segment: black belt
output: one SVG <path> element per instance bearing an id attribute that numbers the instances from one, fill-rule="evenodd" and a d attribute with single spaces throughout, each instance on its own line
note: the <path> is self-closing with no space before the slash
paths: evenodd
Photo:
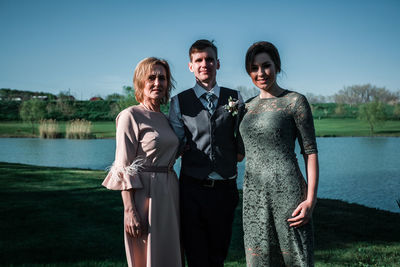
<path id="1" fill-rule="evenodd" d="M 214 179 L 199 179 L 186 175 L 182 175 L 181 178 L 183 183 L 190 184 L 198 185 L 211 188 L 215 187 L 230 186 L 236 186 L 236 179 L 212 180 Z"/>

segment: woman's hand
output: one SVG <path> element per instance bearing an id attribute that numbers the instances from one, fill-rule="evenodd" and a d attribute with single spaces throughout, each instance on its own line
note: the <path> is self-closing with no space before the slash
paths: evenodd
<path id="1" fill-rule="evenodd" d="M 301 202 L 292 214 L 292 218 L 286 220 L 292 224 L 288 225 L 291 227 L 298 227 L 302 226 L 306 224 L 310 221 L 315 204 L 315 202 L 307 200 Z"/>
<path id="2" fill-rule="evenodd" d="M 124 217 L 125 219 L 124 226 L 125 224 L 125 231 L 134 238 L 139 237 L 143 234 L 143 231 L 140 222 L 140 220 L 136 212 L 132 211 L 125 211 Z"/>

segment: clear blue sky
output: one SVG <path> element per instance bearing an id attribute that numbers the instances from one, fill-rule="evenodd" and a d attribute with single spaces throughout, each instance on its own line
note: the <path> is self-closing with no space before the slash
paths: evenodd
<path id="1" fill-rule="evenodd" d="M 132 84 L 133 69 L 143 57 L 154 56 L 165 58 L 171 65 L 173 74 L 177 82 L 177 88 L 173 94 L 194 85 L 193 75 L 188 69 L 188 49 L 194 41 L 201 38 L 214 39 L 219 51 L 221 66 L 216 79 L 220 85 L 231 87 L 243 86 L 254 87 L 244 69 L 244 58 L 247 48 L 255 41 L 266 40 L 275 44 L 280 51 L 283 72 L 277 80 L 281 86 L 304 93 L 331 95 L 345 86 L 368 83 L 394 91 L 400 90 L 400 1 L 392 0 L 284 1 L 238 1 L 234 0 L 226 1 L 209 0 L 199 1 L 171 1 L 51 0 L 0 0 L 0 88 L 7 88 L 57 93 L 68 90 L 79 99 L 86 99 L 95 95 L 105 96 L 114 92 L 122 93 L 122 86 Z"/>

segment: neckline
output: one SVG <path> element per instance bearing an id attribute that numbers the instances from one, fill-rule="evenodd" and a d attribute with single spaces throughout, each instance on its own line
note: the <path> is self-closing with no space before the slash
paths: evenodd
<path id="1" fill-rule="evenodd" d="M 144 103 L 140 103 L 139 106 L 143 109 L 150 112 L 158 113 L 162 113 L 160 108 L 160 111 L 155 111 L 148 108 Z"/>
<path id="2" fill-rule="evenodd" d="M 287 89 L 283 89 L 283 91 L 278 95 L 274 97 L 265 98 L 261 98 L 259 93 L 258 98 L 260 100 L 271 100 L 280 98 L 282 96 L 287 92 L 289 91 Z"/>

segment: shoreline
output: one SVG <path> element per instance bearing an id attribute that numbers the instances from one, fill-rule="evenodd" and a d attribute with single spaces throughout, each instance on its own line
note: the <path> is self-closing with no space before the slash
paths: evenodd
<path id="1" fill-rule="evenodd" d="M 316 137 L 324 138 L 329 137 L 400 137 L 400 120 L 389 120 L 375 126 L 373 135 L 371 135 L 369 124 L 366 123 L 354 118 L 348 118 L 344 119 L 336 118 L 326 118 L 324 119 L 314 119 Z M 0 138 L 39 138 L 39 123 L 34 123 L 32 133 L 32 125 L 28 123 L 20 121 L 0 121 Z M 91 134 L 97 138 L 95 139 L 106 139 L 115 138 L 115 121 L 93 121 L 91 124 Z M 61 134 L 64 138 L 67 122 L 63 121 L 58 122 L 59 128 L 57 132 Z"/>
<path id="2" fill-rule="evenodd" d="M 35 168 L 54 169 L 54 171 L 60 171 L 66 170 L 96 172 L 104 172 L 104 177 L 107 173 L 107 170 L 105 169 L 80 168 L 68 167 L 49 166 L 47 165 L 40 165 L 21 163 L 6 162 L 0 161 L 0 166 L 3 165 L 12 165 L 16 167 L 18 166 L 25 167 Z M 394 214 L 399 214 L 400 216 L 400 206 L 398 212 L 393 211 L 375 207 L 372 207 L 361 204 L 355 202 L 351 202 L 341 199 L 318 197 L 318 200 L 334 201 L 338 201 L 347 204 L 347 205 L 357 207 L 371 209 L 378 211 L 384 212 L 388 212 Z M 238 190 L 242 192 L 244 188 L 238 187 Z"/>

